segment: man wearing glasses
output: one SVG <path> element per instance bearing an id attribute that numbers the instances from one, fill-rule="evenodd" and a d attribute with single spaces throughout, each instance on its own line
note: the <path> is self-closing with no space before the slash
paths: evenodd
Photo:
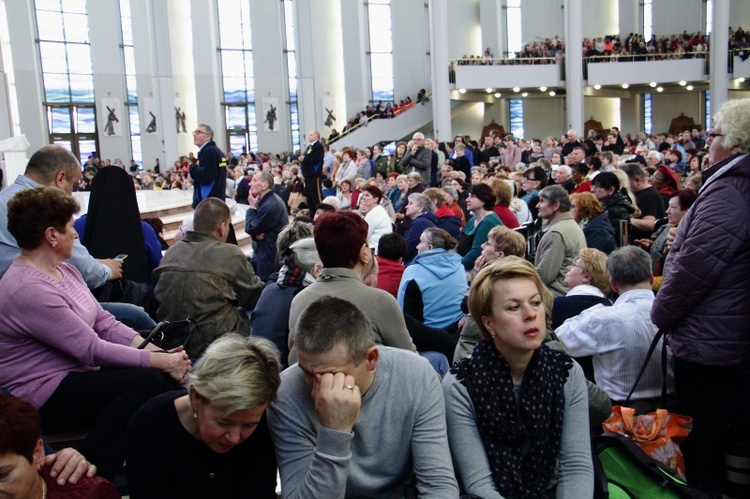
<path id="1" fill-rule="evenodd" d="M 213 197 L 224 200 L 226 196 L 226 160 L 222 151 L 218 148 L 213 140 L 214 133 L 210 126 L 200 123 L 192 133 L 194 145 L 199 147 L 197 161 L 189 166 L 189 173 L 195 184 L 192 206 L 194 210 L 200 202 L 206 198 Z"/>
<path id="2" fill-rule="evenodd" d="M 424 134 L 417 132 L 412 136 L 412 147 L 406 153 L 402 159 L 401 166 L 407 168 L 407 173 L 414 171 L 420 174 L 423 180 L 422 182 L 425 187 L 429 186 L 431 176 L 430 172 L 432 161 L 432 151 L 424 146 Z"/>

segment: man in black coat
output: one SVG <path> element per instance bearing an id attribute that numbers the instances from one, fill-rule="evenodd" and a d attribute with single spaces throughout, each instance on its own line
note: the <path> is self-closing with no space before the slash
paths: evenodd
<path id="1" fill-rule="evenodd" d="M 324 148 L 320 141 L 320 136 L 318 131 L 311 131 L 308 137 L 310 144 L 307 148 L 304 155 L 299 156 L 300 165 L 304 179 L 306 190 L 306 201 L 311 214 L 314 214 L 317 207 L 321 200 L 321 184 L 322 168 L 324 156 Z"/>
<path id="2" fill-rule="evenodd" d="M 195 208 L 204 199 L 211 197 L 225 200 L 226 194 L 227 164 L 222 151 L 218 148 L 213 140 L 214 133 L 210 126 L 200 123 L 193 132 L 193 142 L 199 149 L 197 156 L 197 161 L 189 166 L 189 173 L 195 183 L 192 207 Z"/>

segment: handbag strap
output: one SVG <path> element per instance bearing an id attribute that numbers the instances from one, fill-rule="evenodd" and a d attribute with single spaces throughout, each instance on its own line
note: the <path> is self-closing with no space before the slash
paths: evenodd
<path id="1" fill-rule="evenodd" d="M 185 323 L 190 324 L 192 323 L 197 329 L 197 325 L 191 317 L 187 317 L 186 319 L 178 321 L 162 321 L 158 323 L 155 327 L 147 336 L 144 340 L 136 349 L 142 349 L 162 331 L 167 325 L 172 324 L 180 324 Z"/>
<path id="2" fill-rule="evenodd" d="M 659 341 L 663 338 L 661 357 L 662 363 L 662 392 L 661 397 L 662 407 L 666 407 L 667 399 L 667 337 L 663 329 L 659 329 L 653 339 L 649 347 L 648 352 L 635 381 L 625 401 L 624 405 L 629 405 L 630 400 L 647 367 Z"/>

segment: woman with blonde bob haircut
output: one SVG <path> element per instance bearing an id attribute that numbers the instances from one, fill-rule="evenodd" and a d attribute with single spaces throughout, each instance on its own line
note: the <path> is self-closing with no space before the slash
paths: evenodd
<path id="1" fill-rule="evenodd" d="M 276 460 L 265 417 L 265 408 L 275 399 L 280 382 L 280 366 L 276 347 L 268 340 L 256 337 L 247 338 L 236 334 L 227 334 L 214 341 L 207 349 L 188 378 L 187 389 L 166 393 L 151 400 L 134 415 L 128 431 L 127 469 L 130 497 L 135 498 L 248 496 L 275 498 L 276 476 Z"/>
<path id="2" fill-rule="evenodd" d="M 478 324 L 483 338 L 474 349 L 471 357 L 457 362 L 443 381 L 449 442 L 462 486 L 466 493 L 486 498 L 518 497 L 590 497 L 593 493 L 593 473 L 590 455 L 588 420 L 588 399 L 584 377 L 580 366 L 562 352 L 554 351 L 543 345 L 552 298 L 531 263 L 518 257 L 509 257 L 488 265 L 476 276 L 469 294 L 469 307 Z M 482 447 L 485 453 L 475 452 Z"/>
<path id="3" fill-rule="evenodd" d="M 556 330 L 565 320 L 578 315 L 584 310 L 598 304 L 611 305 L 611 301 L 607 297 L 611 291 L 609 275 L 606 268 L 608 256 L 595 248 L 582 248 L 576 261 L 567 267 L 568 272 L 563 283 L 570 289 L 566 296 L 555 298 L 552 315 L 552 328 Z M 582 364 L 586 372 L 587 366 Z"/>

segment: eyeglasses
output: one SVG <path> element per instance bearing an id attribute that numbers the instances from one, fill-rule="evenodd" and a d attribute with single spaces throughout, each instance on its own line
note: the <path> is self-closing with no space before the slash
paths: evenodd
<path id="1" fill-rule="evenodd" d="M 724 134 L 715 132 L 710 132 L 706 135 L 710 138 L 713 139 L 717 137 L 721 137 L 725 136 Z"/>
<path id="2" fill-rule="evenodd" d="M 191 133 L 194 135 L 203 134 L 208 135 L 208 133 L 204 131 L 200 130 L 195 130 Z"/>

